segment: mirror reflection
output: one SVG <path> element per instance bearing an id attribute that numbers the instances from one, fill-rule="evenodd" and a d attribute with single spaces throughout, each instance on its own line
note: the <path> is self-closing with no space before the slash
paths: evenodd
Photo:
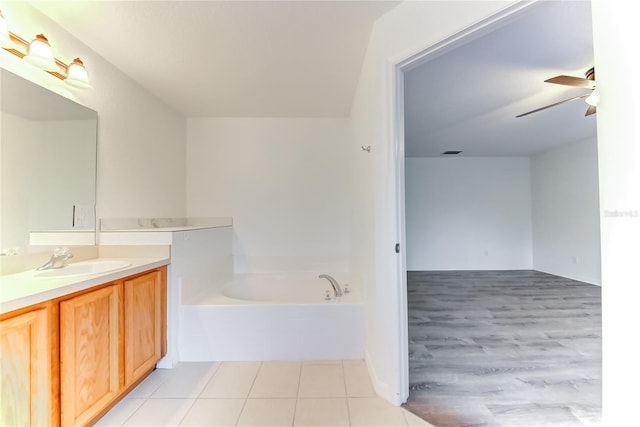
<path id="1" fill-rule="evenodd" d="M 0 114 L 0 250 L 5 255 L 29 252 L 39 252 L 37 245 L 44 244 L 37 236 L 47 235 L 48 245 L 68 245 L 74 243 L 72 236 L 85 235 L 89 230 L 90 244 L 95 244 L 96 135 L 97 131 L 97 113 L 68 99 L 24 79 L 2 68 L 0 78 L 1 109 Z"/>

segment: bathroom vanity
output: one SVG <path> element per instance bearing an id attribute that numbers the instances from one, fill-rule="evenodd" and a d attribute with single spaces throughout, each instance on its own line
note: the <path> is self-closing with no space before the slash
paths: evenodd
<path id="1" fill-rule="evenodd" d="M 167 268 L 170 251 L 128 250 L 113 246 L 102 250 L 97 246 L 95 209 L 96 195 L 97 131 L 98 114 L 90 109 L 1 68 L 0 137 L 2 196 L 0 202 L 2 210 L 0 225 L 0 426 L 37 425 L 60 426 L 80 426 L 92 424 L 155 368 L 156 363 L 167 351 Z M 73 246 L 74 260 L 64 268 L 35 271 L 48 257 L 54 246 Z"/>
<path id="2" fill-rule="evenodd" d="M 166 313 L 167 259 L 130 260 L 128 267 L 115 272 L 76 277 L 46 279 L 29 277 L 35 275 L 33 271 L 3 276 L 0 321 L 0 355 L 2 386 L 0 425 L 25 425 L 78 426 L 92 424 L 153 370 L 157 361 L 166 353 Z"/>

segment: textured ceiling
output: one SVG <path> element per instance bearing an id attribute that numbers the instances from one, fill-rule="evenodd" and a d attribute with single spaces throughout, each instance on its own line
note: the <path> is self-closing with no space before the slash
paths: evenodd
<path id="1" fill-rule="evenodd" d="M 586 89 L 572 88 L 543 82 L 548 78 L 561 74 L 566 74 L 581 77 L 593 64 L 593 46 L 590 3 L 586 1 L 544 1 L 529 8 L 514 20 L 481 37 L 460 46 L 405 73 L 405 150 L 408 157 L 438 156 L 446 150 L 463 150 L 463 156 L 527 156 L 570 142 L 596 136 L 596 115 L 584 117 L 588 105 L 581 99 L 520 118 L 514 116 L 558 101 L 590 92 Z"/>
<path id="2" fill-rule="evenodd" d="M 393 1 L 73 1 L 35 1 L 33 5 L 148 90 L 186 116 L 303 117 L 343 117 L 349 114 L 373 22 L 400 2 Z"/>
<path id="3" fill-rule="evenodd" d="M 348 117 L 373 22 L 399 2 L 373 1 L 45 1 L 32 4 L 167 104 L 189 117 Z M 595 136 L 595 116 L 585 117 L 586 103 L 577 101 L 517 119 L 515 115 L 585 92 L 585 90 L 544 83 L 545 79 L 560 74 L 582 76 L 593 63 L 590 1 L 540 1 L 483 36 L 467 40 L 405 74 L 406 152 L 409 157 L 437 156 L 445 150 L 463 150 L 462 156 L 527 156 L 562 144 Z"/>

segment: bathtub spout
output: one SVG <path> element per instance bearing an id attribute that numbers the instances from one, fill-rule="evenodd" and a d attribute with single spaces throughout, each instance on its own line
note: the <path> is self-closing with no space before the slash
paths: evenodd
<path id="1" fill-rule="evenodd" d="M 319 278 L 323 279 L 321 278 L 327 279 L 330 283 L 333 289 L 335 297 L 338 297 L 342 296 L 342 290 L 340 286 L 336 280 L 331 276 L 326 274 L 322 274 L 318 276 L 320 277 Z"/>

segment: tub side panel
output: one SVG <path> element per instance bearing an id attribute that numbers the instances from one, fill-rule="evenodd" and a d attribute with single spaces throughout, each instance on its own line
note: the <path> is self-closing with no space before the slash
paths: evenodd
<path id="1" fill-rule="evenodd" d="M 183 305 L 181 309 L 180 334 L 180 361 L 239 361 L 264 360 L 362 359 L 364 355 L 365 329 L 364 322 L 364 309 L 362 304 L 336 304 L 332 305 L 261 305 L 225 306 Z"/>

